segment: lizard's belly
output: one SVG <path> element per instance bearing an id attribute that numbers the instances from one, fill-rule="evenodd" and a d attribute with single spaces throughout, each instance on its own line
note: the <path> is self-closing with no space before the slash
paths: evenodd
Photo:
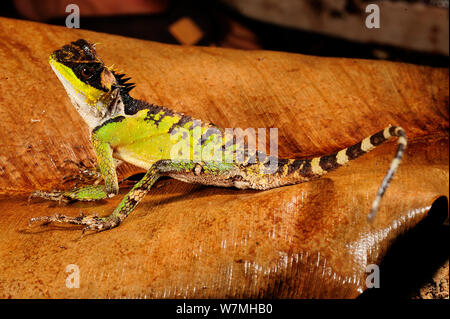
<path id="1" fill-rule="evenodd" d="M 119 145 L 115 146 L 113 156 L 121 160 L 147 170 L 156 162 L 163 159 L 171 159 L 170 151 L 173 145 L 173 143 L 168 136 L 161 135 L 135 141 L 132 141 L 124 145 Z"/>
<path id="2" fill-rule="evenodd" d="M 147 170 L 158 160 L 153 160 L 146 158 L 140 158 L 142 157 L 136 155 L 135 153 L 131 152 L 125 148 L 126 149 L 121 149 L 117 150 L 114 153 L 114 158 L 116 158 L 144 169 Z"/>

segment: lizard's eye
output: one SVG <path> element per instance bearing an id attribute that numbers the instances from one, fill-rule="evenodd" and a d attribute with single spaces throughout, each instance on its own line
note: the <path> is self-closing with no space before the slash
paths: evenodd
<path id="1" fill-rule="evenodd" d="M 94 72 L 92 68 L 90 67 L 84 67 L 81 71 L 81 75 L 84 79 L 88 79 L 92 76 Z"/>

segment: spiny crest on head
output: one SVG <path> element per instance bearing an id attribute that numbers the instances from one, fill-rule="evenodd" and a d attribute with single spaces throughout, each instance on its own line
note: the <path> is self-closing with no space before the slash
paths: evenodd
<path id="1" fill-rule="evenodd" d="M 92 44 L 87 41 L 83 39 L 79 39 L 79 40 L 72 42 L 69 44 L 62 47 L 61 49 L 54 52 L 56 58 L 59 62 L 74 63 L 93 63 L 91 62 L 103 63 L 97 56 L 95 46 L 95 44 Z"/>
<path id="2" fill-rule="evenodd" d="M 126 78 L 124 73 L 119 73 L 118 71 L 114 70 L 111 72 L 113 73 L 115 77 L 117 82 L 117 86 L 119 86 L 122 92 L 127 93 L 129 93 L 134 87 L 135 89 L 135 83 L 127 82 L 132 78 L 128 77 Z"/>

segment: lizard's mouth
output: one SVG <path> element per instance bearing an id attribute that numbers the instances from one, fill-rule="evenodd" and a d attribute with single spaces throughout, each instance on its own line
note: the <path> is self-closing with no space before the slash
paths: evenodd
<path id="1" fill-rule="evenodd" d="M 111 101 L 107 107 L 108 108 L 104 108 L 108 111 L 103 115 L 103 119 L 105 117 L 110 117 L 123 113 L 124 105 L 123 107 L 123 102 L 120 95 L 120 88 L 118 87 L 114 87 L 114 85 L 110 92 L 111 100 Z"/>

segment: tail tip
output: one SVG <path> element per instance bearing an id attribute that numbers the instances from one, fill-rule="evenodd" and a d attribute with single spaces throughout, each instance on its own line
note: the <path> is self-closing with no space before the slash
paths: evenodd
<path id="1" fill-rule="evenodd" d="M 367 216 L 367 222 L 369 223 L 373 222 L 374 219 L 377 213 L 378 208 L 371 208 L 371 209 L 368 215 Z"/>

